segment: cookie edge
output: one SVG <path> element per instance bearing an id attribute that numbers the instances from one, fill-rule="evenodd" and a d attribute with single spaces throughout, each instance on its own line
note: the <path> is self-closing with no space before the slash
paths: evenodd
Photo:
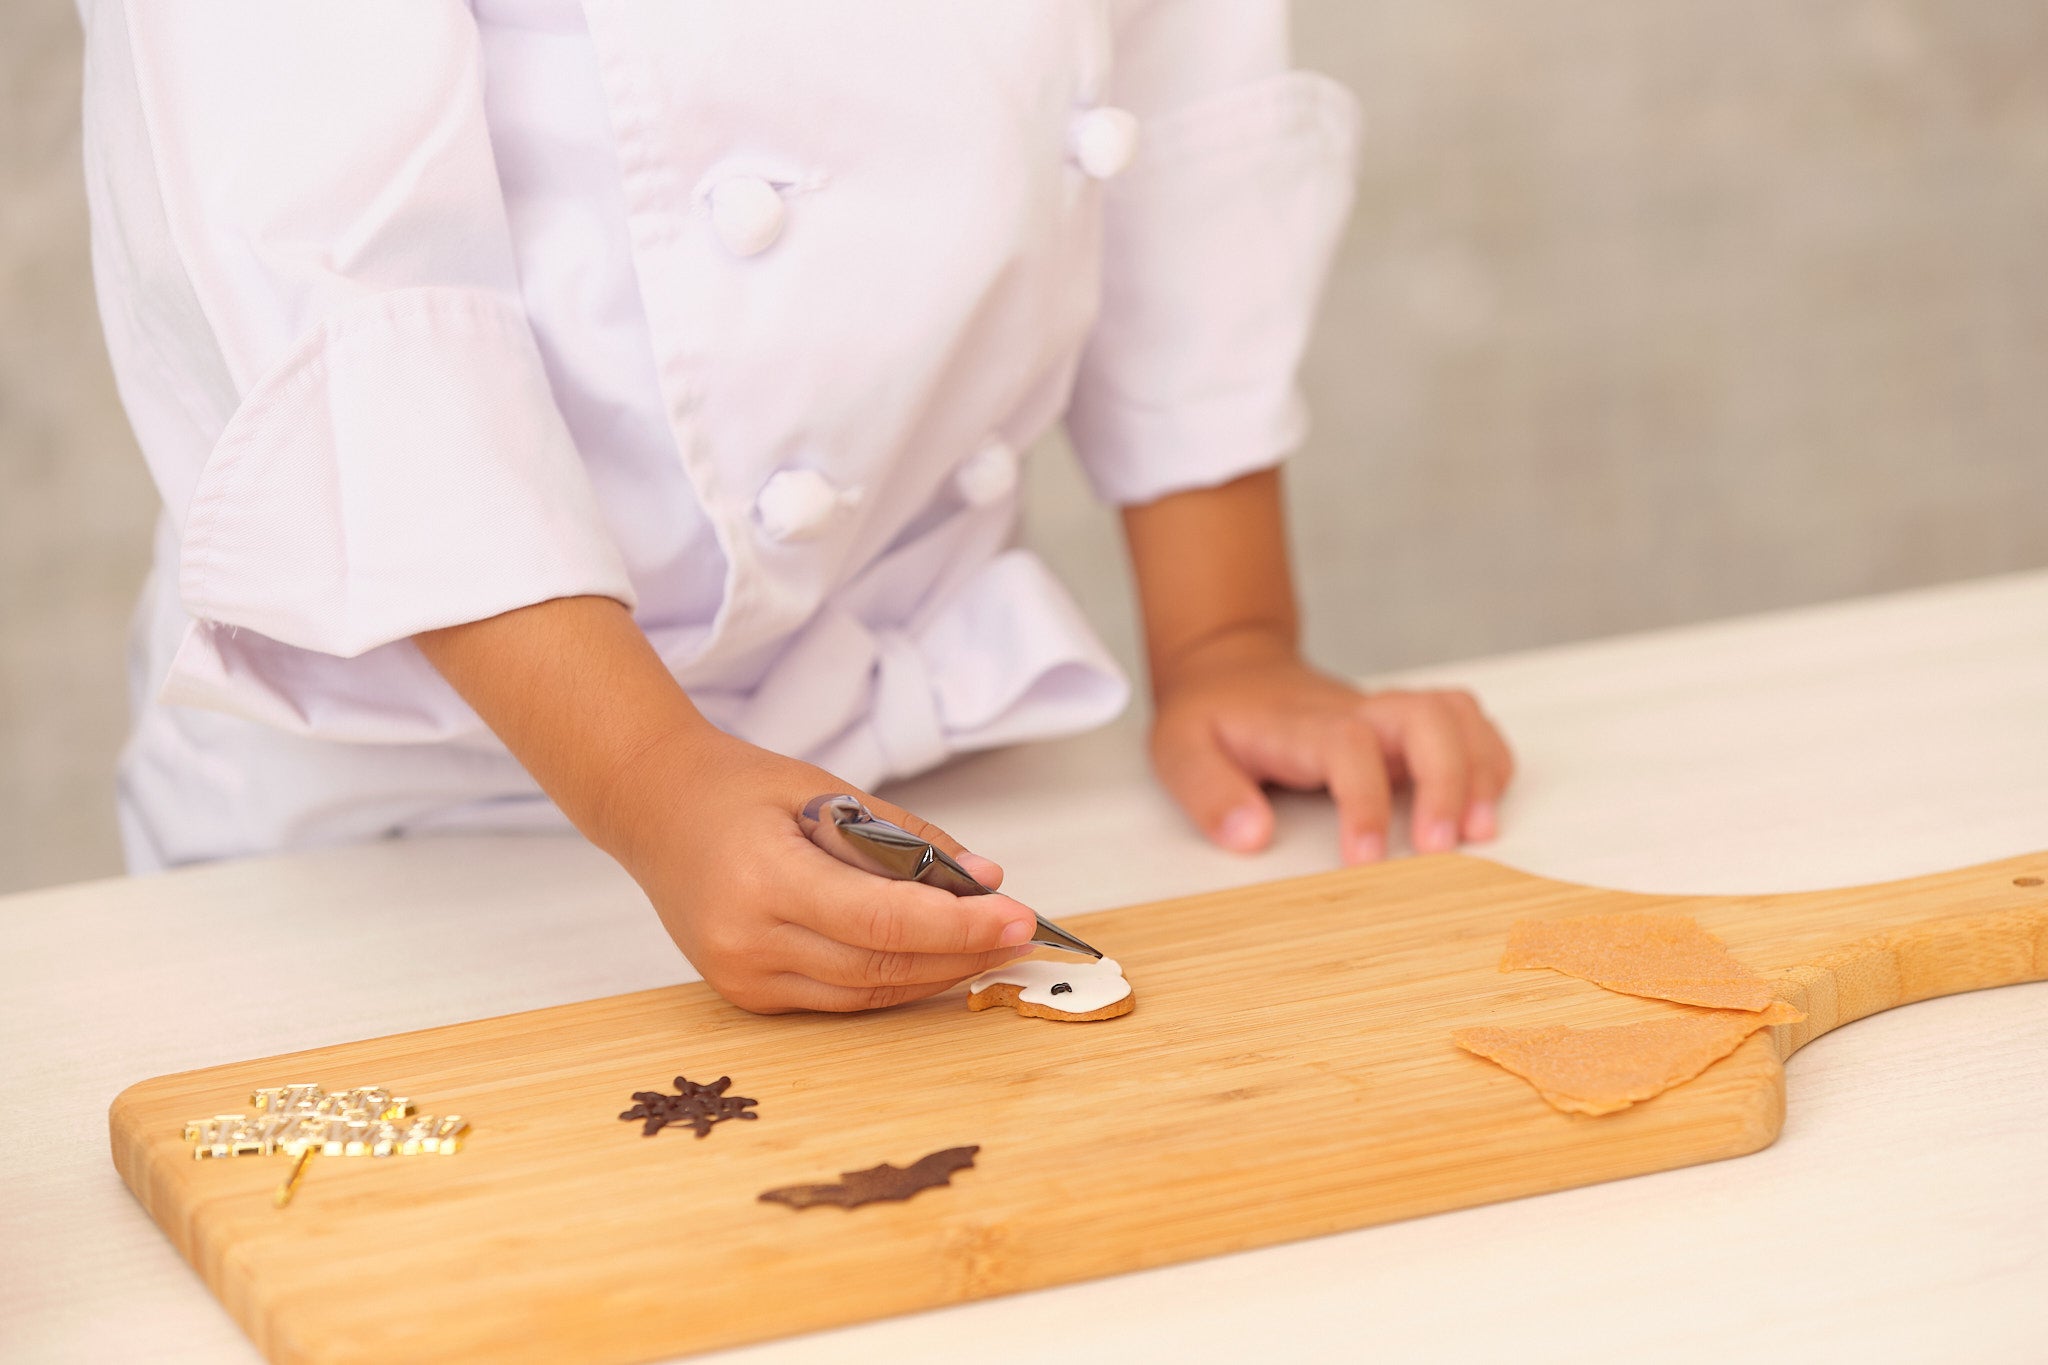
<path id="1" fill-rule="evenodd" d="M 969 991 L 968 1008 L 976 1012 L 1005 1005 L 1024 1017 L 1041 1018 L 1059 1022 L 1095 1022 L 1122 1016 L 1131 1012 L 1135 1004 L 1135 991 L 1129 992 L 1115 1002 L 1089 1012 L 1071 1012 L 1021 1000 L 1022 987 L 1011 983 L 993 983 L 979 991 Z"/>

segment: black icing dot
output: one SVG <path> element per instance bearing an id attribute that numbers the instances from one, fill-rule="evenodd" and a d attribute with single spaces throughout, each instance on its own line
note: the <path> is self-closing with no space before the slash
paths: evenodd
<path id="1" fill-rule="evenodd" d="M 1073 987 L 1068 982 L 1057 982 L 1051 988 L 1050 993 L 1054 995 L 1065 993 L 1072 993 Z"/>

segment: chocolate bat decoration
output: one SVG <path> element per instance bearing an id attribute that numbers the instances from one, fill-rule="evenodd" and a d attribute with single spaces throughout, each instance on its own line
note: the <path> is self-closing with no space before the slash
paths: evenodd
<path id="1" fill-rule="evenodd" d="M 948 1185 L 953 1172 L 973 1167 L 978 1145 L 941 1150 L 927 1155 L 902 1169 L 886 1162 L 870 1169 L 842 1173 L 841 1183 L 800 1185 L 772 1189 L 757 1196 L 761 1201 L 782 1203 L 796 1209 L 827 1203 L 849 1208 L 870 1202 L 886 1200 L 906 1200 L 926 1188 Z"/>

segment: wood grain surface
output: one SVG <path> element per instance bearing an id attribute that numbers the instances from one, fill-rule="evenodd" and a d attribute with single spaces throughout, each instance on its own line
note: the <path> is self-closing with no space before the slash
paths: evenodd
<path id="1" fill-rule="evenodd" d="M 1137 1009 L 1119 1020 L 1077 1026 L 967 1009 L 961 992 L 875 1016 L 753 1018 L 695 983 L 160 1078 L 123 1091 L 110 1114 L 114 1160 L 138 1199 L 272 1360 L 337 1362 L 387 1358 L 636 1361 L 761 1339 L 1738 1155 L 1770 1143 L 1784 1116 L 1783 1059 L 1818 1034 L 1873 1012 L 1933 996 L 2048 977 L 2048 853 L 1909 881 L 1776 897 L 1657 897 L 1565 885 L 1449 854 L 1075 917 L 1076 930 L 1118 956 L 1137 989 Z M 1620 1114 L 1592 1119 L 1555 1113 L 1523 1082 L 1451 1045 L 1449 1032 L 1466 1024 L 1620 1024 L 1674 1009 L 1550 973 L 1496 970 L 1508 926 L 1516 917 L 1648 909 L 1692 913 L 1809 1017 L 1757 1035 L 1690 1084 Z M 290 1208 L 271 1206 L 283 1158 L 193 1161 L 182 1121 L 241 1108 L 253 1088 L 297 1081 L 394 1087 L 430 1111 L 471 1118 L 470 1144 L 450 1158 L 318 1159 Z M 978 1143 L 976 1167 L 905 1203 L 797 1211 L 756 1201 L 759 1191 Z M 760 1121 L 646 1137 L 616 1117 L 634 1090 L 664 1087 L 675 1073 L 706 1082 L 724 1073 L 759 1103 Z"/>

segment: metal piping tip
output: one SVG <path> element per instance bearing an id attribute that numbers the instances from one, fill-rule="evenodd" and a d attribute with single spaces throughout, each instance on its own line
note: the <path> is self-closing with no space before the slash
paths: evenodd
<path id="1" fill-rule="evenodd" d="M 983 885 L 942 849 L 890 822 L 874 817 L 856 797 L 847 794 L 815 796 L 802 809 L 798 821 L 808 837 L 825 851 L 855 867 L 889 878 L 919 881 L 961 896 L 991 894 L 993 889 Z M 1028 941 L 1103 961 L 1104 953 L 1037 914 L 1037 932 Z"/>
<path id="2" fill-rule="evenodd" d="M 1104 954 L 1076 936 L 1038 915 L 1036 916 L 1038 931 L 1029 942 L 1060 949 L 1100 960 L 1104 959 Z"/>

